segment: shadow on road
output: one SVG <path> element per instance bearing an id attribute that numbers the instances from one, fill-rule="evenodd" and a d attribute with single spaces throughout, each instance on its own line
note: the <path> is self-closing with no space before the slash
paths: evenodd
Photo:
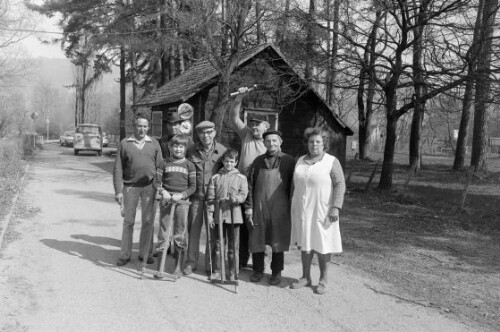
<path id="1" fill-rule="evenodd" d="M 41 242 L 48 247 L 72 256 L 89 261 L 99 266 L 133 278 L 139 278 L 141 274 L 137 271 L 137 267 L 140 267 L 140 262 L 135 262 L 135 267 L 132 262 L 123 267 L 118 267 L 115 265 L 121 249 L 106 249 L 98 245 L 88 243 L 84 243 L 76 241 L 62 241 L 54 239 L 42 239 Z M 110 244 L 113 245 L 117 243 L 119 247 L 119 240 L 111 238 L 87 236 L 85 235 L 73 235 L 72 238 L 78 238 L 85 241 L 88 240 L 102 243 L 104 245 Z M 134 243 L 134 247 L 137 251 L 138 244 Z"/>
<path id="2" fill-rule="evenodd" d="M 90 261 L 97 265 L 105 267 L 109 267 L 114 265 L 119 254 L 120 250 L 118 249 L 109 250 L 97 245 L 73 241 L 62 241 L 54 239 L 42 239 L 41 242 L 47 246 L 69 255 Z"/>
<path id="3" fill-rule="evenodd" d="M 110 203 L 116 205 L 115 199 L 113 194 L 101 192 L 91 191 L 85 191 L 66 189 L 60 189 L 55 192 L 66 195 L 71 195 L 76 196 L 81 199 L 87 199 L 94 200 L 100 202 Z"/>
<path id="4" fill-rule="evenodd" d="M 93 236 L 85 234 L 73 234 L 75 235 L 71 235 L 71 238 L 78 240 L 82 240 L 98 245 L 107 245 L 116 247 L 120 248 L 122 242 L 118 239 L 111 238 L 107 237 L 97 236 Z"/>
<path id="5" fill-rule="evenodd" d="M 111 174 L 113 170 L 114 165 L 114 161 L 112 160 L 110 161 L 101 162 L 95 163 L 90 163 L 90 164 L 99 168 Z"/>

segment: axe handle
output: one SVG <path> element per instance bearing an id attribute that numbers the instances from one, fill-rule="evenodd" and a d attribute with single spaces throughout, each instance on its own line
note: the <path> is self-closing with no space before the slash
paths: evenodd
<path id="1" fill-rule="evenodd" d="M 252 91 L 253 90 L 257 87 L 256 83 L 253 87 L 249 88 L 248 87 L 248 92 Z M 235 96 L 239 94 L 241 94 L 237 91 L 235 92 L 230 93 L 230 96 Z"/>

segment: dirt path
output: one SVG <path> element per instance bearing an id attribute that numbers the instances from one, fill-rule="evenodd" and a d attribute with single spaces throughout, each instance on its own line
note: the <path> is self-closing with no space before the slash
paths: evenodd
<path id="1" fill-rule="evenodd" d="M 474 329 L 445 317 L 437 310 L 401 301 L 374 291 L 374 289 L 389 289 L 389 285 L 380 284 L 343 265 L 331 265 L 329 292 L 322 296 L 314 295 L 311 289 L 292 290 L 288 287 L 300 273 L 300 260 L 296 252 L 287 253 L 283 283 L 278 287 L 270 287 L 265 278 L 259 285 L 248 282 L 250 270 L 242 271 L 238 294 L 233 294 L 233 287 L 223 288 L 209 284 L 203 275 L 184 277 L 175 282 L 140 279 L 135 267 L 139 222 L 134 235 L 134 260 L 122 269 L 114 265 L 118 256 L 121 234 L 121 219 L 118 206 L 114 203 L 111 174 L 113 159 L 109 157 L 73 156 L 72 150 L 53 145 L 45 148 L 29 170 L 26 187 L 18 201 L 17 213 L 9 230 L 9 240 L 5 241 L 0 253 L 0 324 L 2 331 L 143 331 L 159 329 L 166 331 L 195 331 L 201 328 L 207 331 L 465 331 Z M 313 280 L 317 282 L 318 272 L 315 266 Z"/>

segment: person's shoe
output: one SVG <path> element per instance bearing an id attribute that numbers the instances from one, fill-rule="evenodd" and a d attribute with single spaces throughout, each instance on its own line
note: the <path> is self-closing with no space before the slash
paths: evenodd
<path id="1" fill-rule="evenodd" d="M 122 258 L 118 259 L 118 260 L 116 264 L 118 266 L 123 266 L 127 264 L 130 260 L 131 259 L 125 259 Z"/>
<path id="2" fill-rule="evenodd" d="M 280 284 L 281 282 L 281 272 L 277 272 L 279 273 L 273 273 L 269 281 L 270 286 L 271 285 L 275 285 L 275 286 Z"/>
<path id="3" fill-rule="evenodd" d="M 311 286 L 311 282 L 305 278 L 301 278 L 296 282 L 291 285 L 292 290 L 293 289 L 299 289 L 304 287 L 308 287 Z"/>
<path id="4" fill-rule="evenodd" d="M 326 293 L 327 289 L 327 284 L 323 282 L 319 282 L 319 283 L 317 287 L 315 293 L 316 291 L 316 294 L 322 295 Z"/>
<path id="5" fill-rule="evenodd" d="M 193 272 L 197 270 L 195 269 L 194 269 L 190 266 L 192 265 L 188 265 L 184 268 L 183 273 L 185 275 L 189 275 L 193 273 Z"/>
<path id="6" fill-rule="evenodd" d="M 265 273 L 261 272 L 254 271 L 250 278 L 250 281 L 256 283 L 261 281 Z"/>
<path id="7" fill-rule="evenodd" d="M 150 256 L 148 256 L 147 260 L 147 264 L 153 264 L 154 262 L 154 258 Z M 138 257 L 139 261 L 143 261 L 145 259 L 142 257 Z"/>
<path id="8" fill-rule="evenodd" d="M 220 273 L 218 272 L 213 272 L 210 276 L 210 280 L 214 280 L 221 279 Z"/>
<path id="9" fill-rule="evenodd" d="M 228 279 L 230 281 L 235 281 L 237 280 L 236 276 L 232 273 L 230 273 Z"/>

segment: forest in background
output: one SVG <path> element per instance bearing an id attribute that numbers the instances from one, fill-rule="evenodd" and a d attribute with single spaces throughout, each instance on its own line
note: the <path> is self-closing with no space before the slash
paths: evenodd
<path id="1" fill-rule="evenodd" d="M 239 52 L 262 43 L 276 44 L 290 62 L 309 84 L 317 89 L 335 113 L 357 132 L 359 157 L 367 160 L 376 142 L 384 153 L 379 189 L 391 189 L 395 151 L 408 151 L 408 162 L 414 172 L 420 172 L 422 153 L 447 148 L 455 153 L 454 170 L 469 168 L 468 146 L 470 154 L 470 166 L 477 170 L 487 169 L 490 137 L 500 136 L 498 125 L 499 113 L 494 101 L 498 88 L 498 61 L 497 24 L 498 0 L 376 0 L 357 2 L 342 0 L 203 0 L 118 0 L 96 0 L 64 1 L 26 1 L 29 9 L 50 17 L 57 17 L 63 33 L 55 42 L 60 43 L 76 69 L 73 84 L 75 92 L 74 105 L 76 121 L 83 122 L 91 116 L 91 101 L 100 77 L 119 67 L 119 83 L 120 135 L 125 135 L 125 112 L 139 97 L 181 74 L 197 60 L 208 58 L 220 73 L 217 98 L 210 119 L 220 126 L 229 98 L 230 74 L 235 70 Z"/>

